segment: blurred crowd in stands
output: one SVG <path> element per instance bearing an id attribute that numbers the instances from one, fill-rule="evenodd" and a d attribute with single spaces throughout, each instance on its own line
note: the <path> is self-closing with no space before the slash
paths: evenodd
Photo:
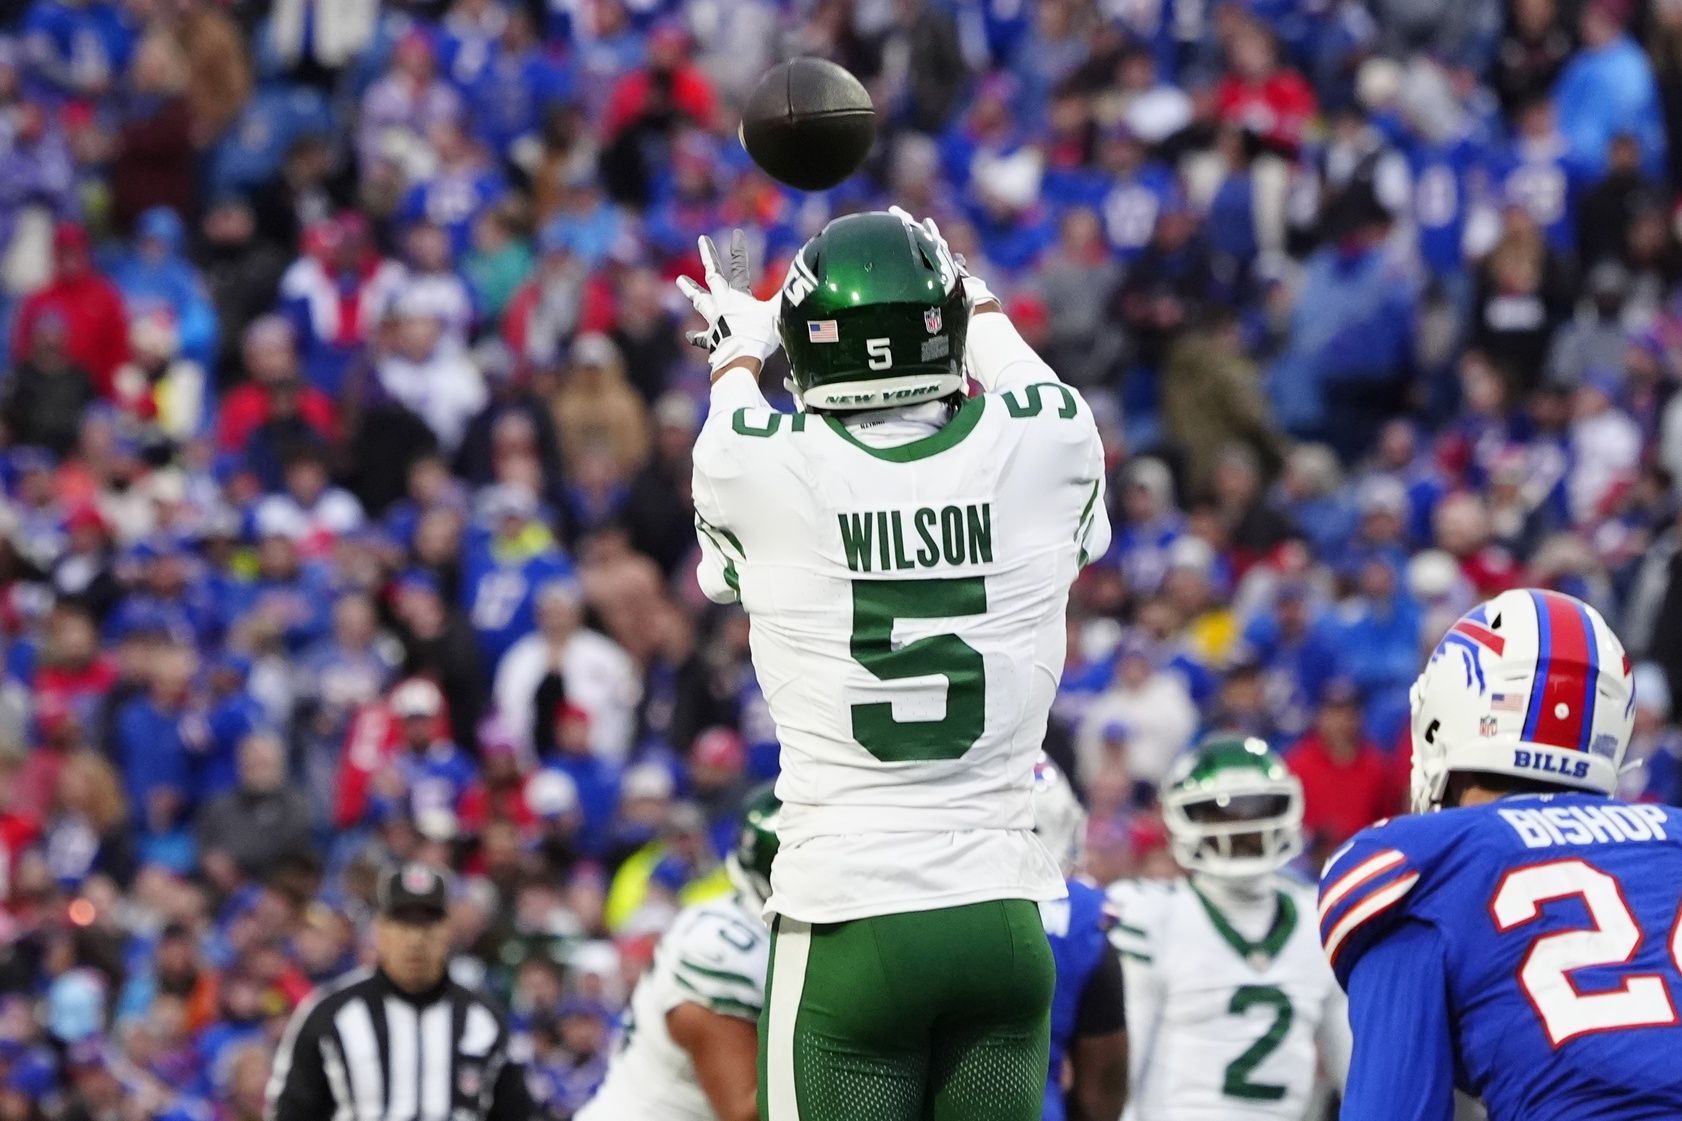
<path id="1" fill-rule="evenodd" d="M 1065 679 L 1046 740 L 1091 807 L 1087 871 L 1100 880 L 1169 870 L 1154 789 L 1179 751 L 1217 727 L 1267 737 L 1304 779 L 1312 861 L 1406 800 L 1408 685 L 1450 620 L 1482 597 L 1525 583 L 1570 591 L 1603 610 L 1639 662 L 1630 796 L 1682 802 L 1682 745 L 1670 709 L 1682 681 L 1682 396 L 1682 0 L 336 0 L 0 0 L 0 1121 L 257 1121 L 277 1031 L 310 987 L 365 959 L 374 877 L 395 858 L 457 870 L 454 971 L 510 1002 L 547 1118 L 565 1121 L 596 1084 L 626 995 L 676 908 L 729 890 L 719 862 L 744 791 L 776 774 L 778 745 L 748 657 L 746 616 L 708 605 L 696 589 L 688 453 L 706 409 L 706 365 L 682 340 L 689 310 L 670 282 L 697 269 L 695 237 L 744 227 L 773 292 L 793 252 L 832 216 L 894 202 L 935 219 L 1038 349 L 1092 401 L 1107 434 L 1116 543 L 1074 589 Z M 769 64 L 797 53 L 829 56 L 863 78 L 879 107 L 881 141 L 863 173 L 823 196 L 784 190 L 753 167 L 734 138 L 738 107 Z"/>

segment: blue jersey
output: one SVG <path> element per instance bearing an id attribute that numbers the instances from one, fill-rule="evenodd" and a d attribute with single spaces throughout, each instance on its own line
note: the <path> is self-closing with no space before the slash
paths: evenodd
<path id="1" fill-rule="evenodd" d="M 1581 171 L 1570 159 L 1562 144 L 1531 143 L 1514 145 L 1498 168 L 1498 193 L 1507 203 L 1524 209 L 1542 230 L 1550 245 L 1561 251 L 1570 251 L 1575 245 L 1575 209 L 1581 186 Z"/>
<path id="2" fill-rule="evenodd" d="M 1077 1017 L 1084 990 L 1110 950 L 1107 935 L 1112 922 L 1102 890 L 1079 881 L 1068 881 L 1068 898 L 1041 904 L 1041 912 L 1056 968 L 1056 979 L 1051 1016 L 1050 1058 L 1043 1117 L 1045 1121 L 1064 1121 L 1065 1107 L 1060 1081 L 1063 1064 L 1076 1033 Z"/>
<path id="3" fill-rule="evenodd" d="M 1588 794 L 1514 796 L 1489 805 L 1397 819 L 1362 831 L 1329 862 L 1320 890 L 1321 937 L 1339 981 L 1347 990 L 1355 1048 L 1343 1115 L 1370 1121 L 1409 1121 L 1450 1116 L 1453 1085 L 1481 1098 L 1493 1121 L 1643 1121 L 1682 1117 L 1682 1019 L 1682 945 L 1676 934 L 1682 887 L 1682 812 L 1672 807 L 1627 804 Z"/>
<path id="4" fill-rule="evenodd" d="M 1124 262 L 1132 262 L 1142 254 L 1151 241 L 1158 217 L 1175 193 L 1174 173 L 1159 165 L 1147 164 L 1129 177 L 1112 177 L 1108 179 L 1109 189 L 1098 204 L 1108 242 Z"/>
<path id="5" fill-rule="evenodd" d="M 1480 149 L 1471 138 L 1463 136 L 1447 142 L 1434 144 L 1421 141 L 1407 148 L 1407 156 L 1413 179 L 1412 204 L 1420 256 L 1428 271 L 1438 276 L 1460 272 L 1464 266 L 1462 247 L 1467 217 L 1482 174 Z"/>
<path id="6" fill-rule="evenodd" d="M 509 647 L 536 628 L 535 601 L 537 592 L 549 582 L 570 578 L 574 572 L 569 559 L 556 548 L 547 548 L 524 556 L 515 553 L 502 561 L 489 541 L 472 542 L 466 550 L 462 587 L 463 601 L 482 653 L 487 673 L 494 673 L 495 666 Z"/>

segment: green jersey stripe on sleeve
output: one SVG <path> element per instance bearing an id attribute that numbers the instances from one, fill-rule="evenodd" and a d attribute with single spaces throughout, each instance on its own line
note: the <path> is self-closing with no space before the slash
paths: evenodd
<path id="1" fill-rule="evenodd" d="M 699 998 L 696 1002 L 710 1009 L 721 1013 L 757 1019 L 761 1012 L 761 1006 L 707 991 L 686 980 L 682 974 L 674 974 L 674 979 L 679 986 Z"/>
<path id="2" fill-rule="evenodd" d="M 757 990 L 758 986 L 756 982 L 744 974 L 702 966 L 681 958 L 674 965 L 680 971 L 688 971 L 703 977 L 747 986 L 751 990 Z"/>

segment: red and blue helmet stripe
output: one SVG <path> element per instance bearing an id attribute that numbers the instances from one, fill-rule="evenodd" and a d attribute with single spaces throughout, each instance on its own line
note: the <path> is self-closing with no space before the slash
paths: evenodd
<path id="1" fill-rule="evenodd" d="M 1529 591 L 1536 607 L 1538 624 L 1537 661 L 1521 738 L 1529 743 L 1588 752 L 1593 733 L 1598 675 L 1598 642 L 1590 616 L 1580 601 L 1551 591 Z"/>

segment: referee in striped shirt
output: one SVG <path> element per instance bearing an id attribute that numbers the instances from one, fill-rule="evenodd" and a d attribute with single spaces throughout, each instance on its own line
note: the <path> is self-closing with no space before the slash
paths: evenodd
<path id="1" fill-rule="evenodd" d="M 447 882 L 442 874 L 425 865 L 412 863 L 388 871 L 379 885 L 375 967 L 355 971 L 318 990 L 295 1011 L 277 1052 L 267 1093 L 265 1121 L 529 1121 L 534 1111 L 522 1068 L 510 1055 L 510 1033 L 502 1012 L 487 999 L 448 979 Z"/>

